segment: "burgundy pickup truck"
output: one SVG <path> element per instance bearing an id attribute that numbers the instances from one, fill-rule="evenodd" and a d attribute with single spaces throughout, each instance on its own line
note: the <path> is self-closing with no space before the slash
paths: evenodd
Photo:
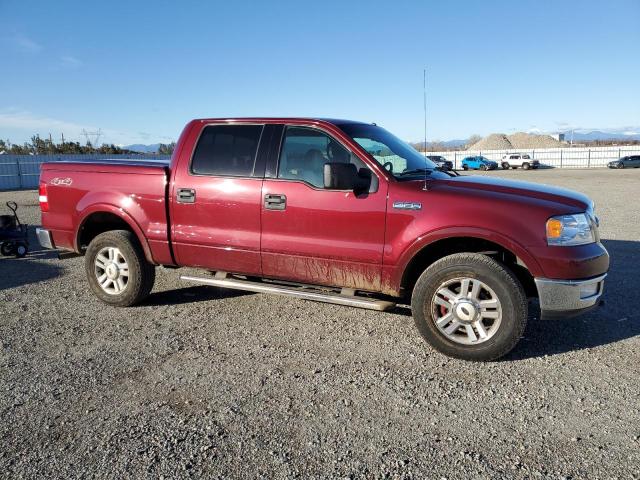
<path id="1" fill-rule="evenodd" d="M 446 172 L 378 125 L 343 120 L 300 118 L 195 119 L 183 129 L 170 163 L 112 161 L 47 163 L 42 166 L 39 195 L 43 227 L 36 232 L 42 246 L 84 255 L 88 282 L 95 295 L 109 305 L 129 306 L 142 302 L 153 288 L 156 266 L 201 268 L 202 276 L 181 276 L 186 281 L 222 287 L 277 294 L 376 310 L 392 309 L 396 303 L 409 303 L 419 332 L 435 349 L 454 357 L 477 361 L 497 359 L 510 351 L 522 336 L 528 316 L 528 298 L 537 296 L 543 316 L 563 318 L 598 306 L 610 258 L 600 242 L 593 203 L 585 195 L 554 187 Z"/>

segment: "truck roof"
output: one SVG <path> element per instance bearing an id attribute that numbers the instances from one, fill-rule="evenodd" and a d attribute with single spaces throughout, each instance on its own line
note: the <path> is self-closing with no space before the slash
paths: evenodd
<path id="1" fill-rule="evenodd" d="M 323 122 L 336 125 L 349 124 L 371 124 L 370 122 L 366 122 L 343 119 L 316 117 L 227 117 L 229 118 L 222 117 L 218 118 L 203 118 L 193 120 L 199 122 L 255 122 L 278 123 L 305 122 Z"/>

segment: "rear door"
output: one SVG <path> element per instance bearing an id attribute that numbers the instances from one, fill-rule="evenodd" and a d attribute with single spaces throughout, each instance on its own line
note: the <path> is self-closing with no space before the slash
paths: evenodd
<path id="1" fill-rule="evenodd" d="M 323 179 L 324 164 L 328 162 L 352 162 L 359 168 L 366 168 L 365 163 L 329 134 L 317 128 L 287 126 L 283 134 L 280 148 L 276 150 L 268 166 L 263 186 L 262 217 L 262 267 L 264 276 L 306 283 L 335 286 L 374 291 L 380 288 L 386 207 L 386 181 L 379 181 L 373 172 L 375 188 L 368 193 L 355 195 L 353 191 L 325 189 Z"/>
<path id="2" fill-rule="evenodd" d="M 260 248 L 261 195 L 264 170 L 264 157 L 263 152 L 268 144 L 273 127 L 260 124 L 210 124 L 193 133 L 195 150 L 183 153 L 177 165 L 171 193 L 172 240 L 175 254 L 180 265 L 247 274 L 261 275 Z"/>

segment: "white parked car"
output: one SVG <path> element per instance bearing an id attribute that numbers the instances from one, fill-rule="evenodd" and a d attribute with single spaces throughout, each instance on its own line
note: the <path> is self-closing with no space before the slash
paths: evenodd
<path id="1" fill-rule="evenodd" d="M 539 166 L 539 161 L 531 158 L 528 154 L 511 153 L 503 156 L 501 160 L 501 165 L 503 169 L 516 168 L 520 167 L 526 170 L 530 168 L 537 169 Z"/>

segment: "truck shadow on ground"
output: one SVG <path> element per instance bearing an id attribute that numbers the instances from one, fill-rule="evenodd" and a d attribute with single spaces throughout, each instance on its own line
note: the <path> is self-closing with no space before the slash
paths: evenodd
<path id="1" fill-rule="evenodd" d="M 610 269 L 606 279 L 603 298 L 606 303 L 599 308 L 580 317 L 561 320 L 540 320 L 537 305 L 533 306 L 524 336 L 516 347 L 504 360 L 516 360 L 564 353 L 579 350 L 599 347 L 632 338 L 640 335 L 640 314 L 634 307 L 640 300 L 640 242 L 632 241 L 602 240 L 611 257 Z"/>
<path id="2" fill-rule="evenodd" d="M 28 232 L 29 250 L 27 254 L 24 258 L 15 258 L 14 256 L 0 257 L 0 290 L 8 289 L 36 283 L 57 277 L 62 274 L 62 269 L 58 266 L 54 264 L 37 261 L 35 260 L 45 260 L 57 258 L 55 251 L 43 249 L 40 245 L 35 234 L 35 226 L 28 226 Z"/>
<path id="3" fill-rule="evenodd" d="M 151 293 L 147 299 L 141 304 L 144 306 L 160 306 L 184 304 L 198 302 L 238 297 L 253 294 L 253 292 L 218 288 L 210 286 L 194 286 L 192 287 L 182 288 L 171 290 Z"/>
<path id="4" fill-rule="evenodd" d="M 21 259 L 10 257 L 1 258 L 0 263 L 0 291 L 36 283 L 56 278 L 62 274 L 62 269 L 54 264 L 40 262 L 32 260 L 37 257 L 28 256 Z"/>

